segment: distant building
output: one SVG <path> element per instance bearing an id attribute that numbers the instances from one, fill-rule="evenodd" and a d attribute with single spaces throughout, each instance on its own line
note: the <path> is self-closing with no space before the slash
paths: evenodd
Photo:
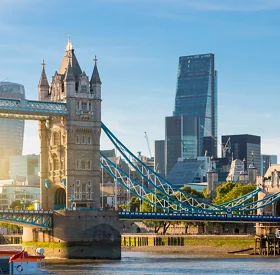
<path id="1" fill-rule="evenodd" d="M 27 201 L 33 202 L 39 200 L 40 200 L 40 186 L 32 186 L 21 184 L 17 184 L 12 180 L 1 180 L 0 183 L 0 209 L 4 209 L 9 208 L 14 201 L 20 201 L 22 205 L 22 209 L 24 209 Z"/>
<path id="2" fill-rule="evenodd" d="M 155 143 L 155 150 L 154 167 L 154 171 L 158 173 L 159 174 L 164 177 L 165 175 L 165 140 L 156 140 Z"/>
<path id="3" fill-rule="evenodd" d="M 0 163 L 0 179 L 9 179 L 9 157 L 16 155 L 21 155 L 23 146 L 24 124 L 24 120 L 12 119 L 8 119 L 0 118 L 0 150 L 1 154 Z M 8 82 L 0 82 L 0 98 L 17 99 L 25 99 L 25 93 L 24 86 L 20 84 Z"/>
<path id="4" fill-rule="evenodd" d="M 179 63 L 177 79 L 177 85 L 175 102 L 175 106 L 173 114 L 175 116 L 186 116 L 199 118 L 199 143 L 198 150 L 199 148 L 198 156 L 203 156 L 207 150 L 209 156 L 217 157 L 217 73 L 215 69 L 214 54 L 209 53 L 207 54 L 184 56 L 179 57 Z"/>
<path id="5" fill-rule="evenodd" d="M 40 172 L 40 156 L 38 155 L 26 155 L 24 156 L 10 156 L 9 161 L 10 159 L 10 179 L 12 179 L 16 182 L 23 183 L 25 183 L 29 185 L 40 185 L 39 170 Z"/>
<path id="6" fill-rule="evenodd" d="M 166 166 L 165 171 L 165 175 L 168 175 L 169 171 L 175 166 L 179 158 L 186 159 L 196 159 L 199 155 L 200 150 L 199 135 L 200 131 L 199 122 L 199 118 L 195 117 L 183 116 L 173 116 L 171 117 L 166 117 L 165 122 L 165 164 Z"/>
<path id="7" fill-rule="evenodd" d="M 264 175 L 268 169 L 272 164 L 277 164 L 277 155 L 266 155 L 262 154 L 261 157 L 261 168 L 260 172 L 261 176 L 265 176 Z"/>
<path id="8" fill-rule="evenodd" d="M 247 170 L 252 161 L 252 157 L 253 159 L 254 165 L 257 169 L 258 173 L 261 174 L 261 137 L 259 136 L 251 135 L 247 134 L 244 134 L 240 135 L 228 135 L 222 136 L 222 144 L 226 144 L 229 138 L 230 138 L 231 148 L 231 152 L 227 151 L 226 153 L 226 157 L 230 160 L 231 159 L 238 159 L 242 161 L 245 159 L 246 163 L 245 164 L 245 170 Z"/>
<path id="9" fill-rule="evenodd" d="M 201 156 L 203 157 L 199 157 L 196 159 L 179 159 L 179 160 L 169 173 L 166 178 L 169 182 L 178 187 L 182 187 L 186 185 L 189 186 L 192 184 L 198 188 L 202 185 L 198 183 L 204 183 L 205 187 L 207 184 L 207 173 L 211 166 L 211 164 L 210 157 L 206 156 Z"/>

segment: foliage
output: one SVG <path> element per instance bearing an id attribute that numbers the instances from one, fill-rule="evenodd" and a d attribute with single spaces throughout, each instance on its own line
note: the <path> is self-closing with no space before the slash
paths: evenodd
<path id="1" fill-rule="evenodd" d="M 19 200 L 14 200 L 16 201 L 13 201 L 10 207 L 11 209 L 18 210 L 22 210 L 24 208 L 27 210 L 33 210 L 31 209 L 27 209 L 31 206 L 33 206 L 31 202 L 31 201 L 28 200 L 24 201 L 24 204 L 23 201 Z"/>
<path id="2" fill-rule="evenodd" d="M 233 200 L 255 190 L 256 189 L 256 185 L 251 183 L 244 185 L 240 183 L 236 183 L 226 182 L 228 183 L 224 183 L 216 189 L 216 196 L 213 200 L 213 203 L 217 205 Z"/>
<path id="3" fill-rule="evenodd" d="M 205 197 L 203 193 L 198 191 L 195 189 L 188 186 L 185 186 L 181 188 L 181 190 L 191 195 L 192 196 L 199 198 L 205 198 Z"/>

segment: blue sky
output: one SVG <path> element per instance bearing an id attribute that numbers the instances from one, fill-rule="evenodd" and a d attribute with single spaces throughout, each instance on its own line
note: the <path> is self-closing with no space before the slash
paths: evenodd
<path id="1" fill-rule="evenodd" d="M 151 148 L 154 149 L 154 140 L 164 139 L 164 118 L 173 114 L 176 87 L 176 79 L 179 56 L 204 53 L 214 53 L 218 78 L 218 127 L 219 137 L 224 134 L 249 134 L 260 135 L 262 139 L 262 153 L 280 155 L 279 135 L 280 131 L 279 109 L 280 95 L 280 0 L 117 0 L 87 0 L 81 1 L 59 0 L 0 0 L 0 79 L 24 84 L 28 99 L 38 99 L 37 87 L 41 71 L 41 63 L 44 58 L 46 65 L 46 71 L 49 81 L 60 65 L 69 34 L 75 48 L 75 52 L 81 67 L 90 76 L 92 72 L 94 55 L 97 55 L 99 72 L 102 82 L 102 120 L 133 153 L 140 151 L 145 155 L 149 155 L 144 133 L 147 132 Z M 39 140 L 37 132 L 37 122 L 27 122 L 25 131 L 24 154 L 39 153 Z M 103 148 L 113 148 L 103 136 L 101 142 Z"/>

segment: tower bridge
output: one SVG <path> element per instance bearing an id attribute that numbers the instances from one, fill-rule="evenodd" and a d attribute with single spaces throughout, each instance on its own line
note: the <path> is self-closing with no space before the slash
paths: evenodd
<path id="1" fill-rule="evenodd" d="M 275 189 L 271 194 L 265 193 L 261 186 L 254 191 L 230 202 L 220 205 L 214 205 L 206 201 L 194 197 L 173 185 L 147 166 L 132 153 L 101 121 L 101 82 L 97 66 L 97 59 L 94 57 L 94 68 L 90 79 L 82 70 L 74 52 L 73 45 L 69 38 L 59 70 L 55 72 L 50 85 L 45 70 L 45 62 L 42 63 L 42 70 L 38 88 L 39 101 L 6 99 L 0 97 L 0 118 L 39 120 L 40 152 L 40 194 L 41 211 L 0 211 L 0 220 L 23 225 L 23 244 L 26 249 L 34 250 L 34 242 L 46 243 L 45 249 L 47 256 L 71 258 L 120 258 L 121 252 L 119 219 L 130 219 L 145 220 L 149 219 L 162 220 L 234 222 L 278 223 L 280 220 L 272 210 L 269 216 L 257 215 L 266 213 L 263 209 L 274 208 L 280 197 L 280 191 Z M 156 213 L 104 211 L 100 210 L 100 166 L 104 169 L 113 179 L 142 201 L 146 201 L 155 209 Z M 100 141 L 101 129 L 106 134 L 121 156 L 140 178 L 144 179 L 146 184 L 141 183 L 100 152 Z M 35 230 L 35 228 L 45 228 L 51 230 L 43 231 Z M 259 200 L 254 199 L 259 195 Z"/>

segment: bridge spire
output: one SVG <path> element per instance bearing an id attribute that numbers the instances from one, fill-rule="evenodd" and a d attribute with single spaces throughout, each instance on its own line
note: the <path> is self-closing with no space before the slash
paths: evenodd
<path id="1" fill-rule="evenodd" d="M 95 64 L 94 62 L 94 67 L 90 82 L 91 86 L 91 87 L 97 84 L 102 84 L 102 82 L 101 82 L 97 66 L 97 58 L 95 54 L 94 60 Z"/>
<path id="2" fill-rule="evenodd" d="M 39 99 L 42 100 L 46 99 L 48 96 L 49 89 L 49 85 L 45 71 L 45 65 L 44 59 L 41 64 L 42 64 L 42 70 L 38 86 Z"/>

